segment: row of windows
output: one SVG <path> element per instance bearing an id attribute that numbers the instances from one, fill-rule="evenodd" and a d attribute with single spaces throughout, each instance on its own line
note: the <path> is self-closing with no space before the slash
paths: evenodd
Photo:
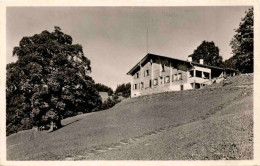
<path id="1" fill-rule="evenodd" d="M 144 77 L 149 76 L 149 70 L 145 70 L 144 73 Z M 138 79 L 140 76 L 138 71 L 134 76 L 135 79 Z"/>
<path id="2" fill-rule="evenodd" d="M 144 70 L 144 77 L 151 75 L 149 74 L 149 70 Z M 138 71 L 134 76 L 135 79 L 138 79 L 140 76 Z M 165 72 L 164 65 L 162 65 L 162 72 Z"/>
<path id="3" fill-rule="evenodd" d="M 144 77 L 149 76 L 149 70 L 145 70 L 144 73 Z M 138 79 L 140 76 L 138 71 L 134 76 L 135 79 Z M 163 72 L 165 72 L 165 65 L 163 64 L 160 66 L 162 67 L 161 70 Z"/>
<path id="4" fill-rule="evenodd" d="M 197 70 L 195 71 L 196 77 L 202 78 L 209 79 L 209 77 L 210 73 L 206 72 L 202 72 L 202 71 Z M 174 74 L 176 75 L 173 75 L 173 81 L 176 80 L 174 81 L 182 79 L 181 76 L 181 75 L 179 76 L 178 74 Z M 144 77 L 148 76 L 150 75 L 149 70 L 145 70 L 144 73 Z M 138 79 L 140 76 L 138 71 L 134 76 L 135 79 Z M 191 70 L 190 73 L 190 77 L 194 77 L 194 70 Z M 178 73 L 180 74 L 182 73 Z"/>
<path id="5" fill-rule="evenodd" d="M 172 81 L 173 82 L 177 81 L 182 80 L 182 73 L 177 73 L 179 74 L 174 74 L 172 78 L 173 78 Z M 138 84 L 134 84 L 133 87 L 134 90 L 140 88 L 144 88 L 144 82 L 142 82 Z M 170 81 L 170 76 L 165 76 L 164 79 L 164 83 L 169 83 Z M 153 81 L 153 85 L 155 86 L 158 85 L 158 78 L 155 78 Z M 152 82 L 150 79 L 149 86 L 150 87 L 152 86 Z"/>
<path id="6" fill-rule="evenodd" d="M 182 74 L 180 73 L 176 74 L 174 74 L 173 77 L 174 79 L 172 80 L 176 80 L 174 81 L 182 79 L 181 76 L 182 78 Z M 144 73 L 144 77 L 149 76 L 149 70 L 145 70 Z M 135 79 L 137 79 L 141 76 L 139 76 L 139 72 L 137 72 L 134 76 Z M 170 76 L 165 76 L 168 77 Z"/>
<path id="7" fill-rule="evenodd" d="M 183 78 L 182 77 L 182 73 L 177 73 L 179 74 L 173 74 L 172 77 L 172 82 L 182 80 Z M 171 82 L 170 81 L 170 76 L 165 76 L 164 78 L 164 82 L 167 83 Z M 157 79 L 158 78 L 154 79 L 157 80 Z"/>
<path id="8" fill-rule="evenodd" d="M 202 78 L 209 79 L 209 77 L 210 73 L 206 72 L 198 71 L 200 70 L 195 70 L 196 77 Z M 194 77 L 194 70 L 191 70 L 190 73 L 190 77 Z"/>

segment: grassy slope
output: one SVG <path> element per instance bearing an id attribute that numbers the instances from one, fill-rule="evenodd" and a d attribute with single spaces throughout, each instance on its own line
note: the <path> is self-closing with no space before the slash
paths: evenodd
<path id="1" fill-rule="evenodd" d="M 203 160 L 213 160 L 224 159 L 228 160 L 241 159 L 253 159 L 253 120 L 252 113 L 253 107 L 252 96 L 247 96 L 237 101 L 231 102 L 227 105 L 223 105 L 222 109 L 215 114 L 205 119 L 203 119 L 189 123 L 176 127 L 166 127 L 151 133 L 146 133 L 138 140 L 127 144 L 122 148 L 93 155 L 86 155 L 86 159 L 101 159 L 114 160 L 119 159 L 152 160 L 194 160 L 198 159 Z M 76 156 L 76 159 L 80 159 L 81 156 Z"/>
<path id="2" fill-rule="evenodd" d="M 111 109 L 100 112 L 82 115 L 64 120 L 62 124 L 69 124 L 61 129 L 51 133 L 43 132 L 37 132 L 35 139 L 28 141 L 32 131 L 26 131 L 12 135 L 7 138 L 7 143 L 8 149 L 7 154 L 9 160 L 21 160 L 36 159 L 40 160 L 71 159 L 223 159 L 247 159 L 252 158 L 252 132 L 253 101 L 252 94 L 252 76 L 243 76 L 239 77 L 235 77 L 229 80 L 230 84 L 226 86 L 216 85 L 200 90 L 164 93 L 125 100 Z M 235 87 L 242 84 L 246 85 L 247 88 Z"/>

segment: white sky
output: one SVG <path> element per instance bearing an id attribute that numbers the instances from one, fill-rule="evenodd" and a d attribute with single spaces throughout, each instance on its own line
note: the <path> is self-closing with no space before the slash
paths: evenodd
<path id="1" fill-rule="evenodd" d="M 149 53 L 152 53 L 175 58 L 186 60 L 188 55 L 192 54 L 194 49 L 196 49 L 203 40 L 212 41 L 219 47 L 221 56 L 225 59 L 231 57 L 231 49 L 229 43 L 235 33 L 233 29 L 237 28 L 246 11 L 250 7 L 7 7 L 7 64 L 16 60 L 12 55 L 12 48 L 18 45 L 23 36 L 31 36 L 35 34 L 40 33 L 44 30 L 53 31 L 55 26 L 61 27 L 62 31 L 67 34 L 72 36 L 74 45 L 77 43 L 83 45 L 85 56 L 91 60 L 92 73 L 91 74 L 95 82 L 102 83 L 115 89 L 118 84 L 130 82 L 130 77 L 125 74 L 142 58 L 146 55 L 146 26 L 149 30 Z"/>

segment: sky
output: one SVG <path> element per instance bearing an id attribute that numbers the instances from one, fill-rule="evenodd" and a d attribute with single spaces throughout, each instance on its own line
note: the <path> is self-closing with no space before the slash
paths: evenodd
<path id="1" fill-rule="evenodd" d="M 201 44 L 203 40 L 210 41 L 214 41 L 215 45 L 220 48 L 220 54 L 224 60 L 232 56 L 231 52 L 230 41 L 235 34 L 234 29 L 238 28 L 240 21 L 245 15 L 245 11 L 251 7 L 237 6 L 235 7 L 7 7 L 7 14 L 6 31 L 7 53 L 6 58 L 8 63 L 16 61 L 16 57 L 12 57 L 12 51 L 14 47 L 19 45 L 19 41 L 25 36 L 30 36 L 41 33 L 43 30 L 54 31 L 54 26 L 59 26 L 63 32 L 69 35 L 73 38 L 73 44 L 82 44 L 85 56 L 91 60 L 92 71 L 90 75 L 94 79 L 96 83 L 102 83 L 114 89 L 120 84 L 130 82 L 131 77 L 125 74 L 139 61 L 147 54 L 147 44 L 149 53 L 185 60 Z"/>

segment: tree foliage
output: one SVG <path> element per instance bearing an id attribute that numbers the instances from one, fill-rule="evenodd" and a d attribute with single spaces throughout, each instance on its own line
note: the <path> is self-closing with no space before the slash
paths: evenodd
<path id="1" fill-rule="evenodd" d="M 241 21 L 238 28 L 234 30 L 236 33 L 233 37 L 230 43 L 231 49 L 232 47 L 232 52 L 233 56 L 228 61 L 230 62 L 229 65 L 233 66 L 241 72 L 244 73 L 252 73 L 253 71 L 254 56 L 253 52 L 254 42 L 254 19 L 253 8 L 250 8 L 246 13 L 245 17 L 241 19 Z"/>
<path id="2" fill-rule="evenodd" d="M 219 67 L 223 66 L 223 60 L 222 56 L 219 55 L 219 49 L 215 44 L 213 41 L 209 42 L 204 40 L 197 48 L 198 49 L 194 50 L 193 54 L 192 54 L 188 56 L 193 58 L 191 59 L 195 62 L 199 63 L 199 60 L 202 59 L 204 60 L 204 64 L 215 66 L 219 66 Z"/>
<path id="3" fill-rule="evenodd" d="M 13 55 L 18 57 L 18 61 L 7 65 L 6 97 L 7 99 L 7 130 L 11 130 L 9 133 L 15 132 L 14 127 L 19 130 L 33 126 L 44 126 L 48 128 L 52 122 L 57 128 L 61 127 L 61 119 L 67 117 L 75 115 L 79 112 L 91 112 L 91 110 L 101 105 L 101 98 L 95 88 L 95 84 L 93 80 L 89 75 L 91 71 L 90 60 L 86 57 L 84 55 L 82 46 L 78 44 L 72 44 L 72 37 L 63 33 L 59 27 L 55 27 L 55 31 L 53 32 L 44 31 L 40 34 L 36 34 L 30 37 L 22 37 L 18 47 L 13 48 Z M 26 120 L 26 124 L 22 122 Z"/>
<path id="4" fill-rule="evenodd" d="M 124 97 L 129 97 L 131 94 L 131 84 L 130 83 L 124 84 L 125 83 L 118 85 L 115 91 L 115 94 L 120 95 Z"/>
<path id="5" fill-rule="evenodd" d="M 96 89 L 100 92 L 107 92 L 109 96 L 113 95 L 113 90 L 109 87 L 105 85 L 100 83 L 96 83 L 95 86 Z"/>

